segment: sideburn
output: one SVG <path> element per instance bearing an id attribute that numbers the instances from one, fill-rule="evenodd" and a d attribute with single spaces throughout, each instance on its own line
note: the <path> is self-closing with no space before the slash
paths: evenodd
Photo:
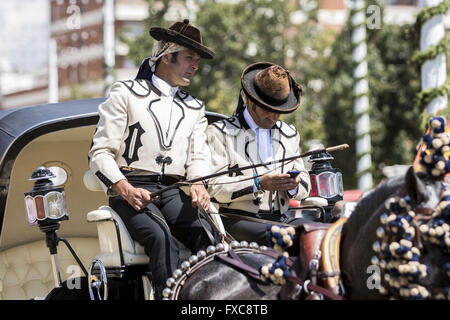
<path id="1" fill-rule="evenodd" d="M 175 64 L 176 63 L 177 63 L 178 52 L 175 52 L 171 54 L 171 58 L 170 62 Z"/>

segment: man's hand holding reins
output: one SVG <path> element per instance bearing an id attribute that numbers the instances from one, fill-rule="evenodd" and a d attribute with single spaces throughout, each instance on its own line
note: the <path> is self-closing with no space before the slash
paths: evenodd
<path id="1" fill-rule="evenodd" d="M 125 179 L 119 181 L 111 187 L 120 195 L 137 211 L 144 209 L 148 204 L 152 202 L 151 192 L 145 189 L 141 188 L 137 188 L 133 186 Z"/>
<path id="2" fill-rule="evenodd" d="M 203 207 L 205 211 L 208 211 L 210 206 L 210 196 L 206 189 L 205 188 L 203 183 L 202 182 L 198 182 L 191 185 L 190 190 L 190 194 L 192 199 L 192 203 L 193 207 L 197 207 L 199 204 Z"/>
<path id="3" fill-rule="evenodd" d="M 300 176 L 293 178 L 288 174 L 270 173 L 260 177 L 260 183 L 263 190 L 272 191 L 286 191 L 294 189 L 299 185 L 300 181 Z"/>

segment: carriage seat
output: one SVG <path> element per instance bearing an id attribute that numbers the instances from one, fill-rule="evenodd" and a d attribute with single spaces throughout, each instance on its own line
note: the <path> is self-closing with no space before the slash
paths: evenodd
<path id="1" fill-rule="evenodd" d="M 23 244 L 0 251 L 0 300 L 16 300 L 43 299 L 55 286 L 53 275 L 52 265 L 49 251 L 45 239 Z M 85 275 L 70 252 L 66 245 L 60 242 L 58 246 L 57 252 L 62 281 L 72 279 L 74 285 L 76 285 L 76 279 Z M 99 250 L 98 239 L 85 237 L 67 237 L 66 239 L 76 253 L 86 269 Z"/>
<path id="2" fill-rule="evenodd" d="M 144 251 L 144 247 L 134 240 L 126 228 L 124 223 L 118 214 L 109 206 L 103 205 L 87 214 L 87 222 L 96 222 L 98 233 L 100 252 L 95 258 L 100 260 L 105 267 L 110 267 L 148 264 L 149 258 Z M 84 184 L 89 191 L 103 191 L 101 183 L 95 175 L 88 169 L 83 178 Z M 187 260 L 191 253 L 181 242 L 178 242 L 180 249 L 180 260 Z"/>
<path id="3" fill-rule="evenodd" d="M 138 243 L 132 239 L 122 220 L 114 210 L 108 206 L 101 206 L 96 210 L 92 211 L 87 214 L 87 222 L 96 222 L 99 240 L 100 252 L 102 252 L 95 257 L 98 259 L 106 266 L 135 265 L 144 264 L 148 264 L 149 258 L 145 253 L 144 248 Z"/>

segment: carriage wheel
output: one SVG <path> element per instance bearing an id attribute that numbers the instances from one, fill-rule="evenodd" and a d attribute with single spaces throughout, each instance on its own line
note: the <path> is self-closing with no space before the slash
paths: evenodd
<path id="1" fill-rule="evenodd" d="M 105 267 L 101 261 L 97 259 L 94 259 L 90 267 L 88 275 L 88 287 L 91 300 L 107 300 L 108 296 L 108 284 Z M 100 271 L 99 278 L 93 274 L 94 267 L 98 264 L 98 270 Z M 103 296 L 101 293 L 103 287 Z M 96 293 L 96 295 L 93 294 Z"/>

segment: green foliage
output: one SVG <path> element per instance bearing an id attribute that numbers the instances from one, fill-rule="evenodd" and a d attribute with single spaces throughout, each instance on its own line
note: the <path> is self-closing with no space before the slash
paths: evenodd
<path id="1" fill-rule="evenodd" d="M 419 116 L 422 110 L 414 103 L 415 95 L 420 89 L 420 76 L 416 68 L 408 64 L 415 44 L 407 37 L 407 26 L 389 25 L 383 25 L 381 29 L 369 30 L 367 39 L 368 49 L 369 81 L 369 103 L 370 107 L 372 156 L 374 180 L 376 184 L 382 177 L 379 165 L 411 164 L 415 155 L 415 147 L 422 134 L 418 124 Z M 327 101 L 324 107 L 324 123 L 327 130 L 327 141 L 329 145 L 341 143 L 349 143 L 351 150 L 335 154 L 335 165 L 343 170 L 345 189 L 356 188 L 357 180 L 355 172 L 356 164 L 355 145 L 356 141 L 353 108 L 353 81 L 352 77 L 354 65 L 350 53 L 352 49 L 351 40 L 351 29 L 348 25 L 335 41 L 329 63 L 328 81 L 327 90 L 323 92 L 327 97 Z"/>
<path id="2" fill-rule="evenodd" d="M 450 8 L 450 4 L 448 0 L 443 1 L 437 5 L 432 7 L 424 7 L 419 13 L 416 18 L 415 27 L 418 31 L 424 23 L 428 20 L 437 15 L 441 14 L 445 15 Z"/>

